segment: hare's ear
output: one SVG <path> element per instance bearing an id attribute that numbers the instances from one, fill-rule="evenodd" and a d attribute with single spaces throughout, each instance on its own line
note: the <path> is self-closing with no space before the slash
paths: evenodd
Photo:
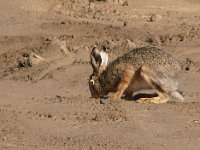
<path id="1" fill-rule="evenodd" d="M 99 74 L 104 70 L 105 70 L 106 67 L 108 62 L 108 53 L 106 51 L 102 51 L 100 52 L 95 46 L 91 52 L 90 56 L 91 62 L 92 67 L 95 74 Z"/>
<path id="2" fill-rule="evenodd" d="M 95 47 L 94 47 L 90 54 L 91 63 L 93 70 L 94 73 L 98 73 L 97 72 L 102 60 L 101 61 L 101 56 L 99 50 Z"/>
<path id="3" fill-rule="evenodd" d="M 100 66 L 102 70 L 105 70 L 108 63 L 108 53 L 105 51 L 101 51 L 100 54 L 101 58 L 101 62 Z"/>

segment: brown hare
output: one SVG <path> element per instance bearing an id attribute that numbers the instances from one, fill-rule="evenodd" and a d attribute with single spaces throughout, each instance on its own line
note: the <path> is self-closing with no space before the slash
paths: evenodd
<path id="1" fill-rule="evenodd" d="M 100 98 L 106 96 L 112 92 L 111 99 L 120 99 L 123 95 L 126 97 L 132 97 L 133 93 L 140 90 L 147 90 L 152 89 L 156 91 L 157 96 L 149 98 L 141 98 L 136 101 L 142 103 L 164 103 L 168 101 L 172 97 L 182 101 L 184 100 L 183 96 L 179 92 L 178 86 L 178 82 L 174 80 L 178 73 L 180 72 L 181 68 L 177 60 L 172 56 L 164 50 L 153 46 L 146 46 L 144 47 L 136 48 L 116 59 L 107 65 L 108 61 L 108 53 L 105 51 L 100 51 L 96 48 L 92 49 L 90 56 L 91 60 L 91 64 L 93 68 L 93 72 L 89 80 L 89 84 L 91 96 L 95 98 Z"/>

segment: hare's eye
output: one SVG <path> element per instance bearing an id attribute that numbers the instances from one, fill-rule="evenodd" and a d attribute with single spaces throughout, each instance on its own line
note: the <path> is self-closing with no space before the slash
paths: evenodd
<path id="1" fill-rule="evenodd" d="M 95 82 L 94 80 L 90 80 L 89 83 L 89 84 L 93 86 Z"/>

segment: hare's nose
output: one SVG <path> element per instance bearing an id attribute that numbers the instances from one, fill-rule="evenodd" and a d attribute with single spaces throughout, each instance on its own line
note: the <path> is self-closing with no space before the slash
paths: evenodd
<path id="1" fill-rule="evenodd" d="M 93 95 L 89 98 L 93 98 L 98 99 L 100 97 L 97 95 Z"/>

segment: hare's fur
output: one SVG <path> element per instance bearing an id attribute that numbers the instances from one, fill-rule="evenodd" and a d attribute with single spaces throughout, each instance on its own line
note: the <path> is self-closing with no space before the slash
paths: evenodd
<path id="1" fill-rule="evenodd" d="M 108 66 L 102 65 L 101 66 L 101 62 L 104 62 L 104 56 L 97 50 L 95 53 L 102 59 L 95 63 L 100 65 L 96 65 L 96 69 L 94 69 L 93 73 L 90 77 L 89 85 L 92 97 L 100 98 L 109 94 L 109 93 L 113 93 L 110 99 L 118 99 L 122 97 L 122 95 L 129 97 L 131 97 L 135 91 L 149 89 L 153 89 L 157 92 L 158 96 L 150 98 L 141 98 L 136 102 L 143 103 L 164 103 L 168 101 L 170 97 L 173 97 L 182 101 L 183 101 L 183 97 L 178 91 L 178 83 L 174 79 L 181 69 L 179 64 L 177 60 L 172 56 L 164 50 L 156 47 L 150 46 L 136 48 L 127 53 L 111 62 Z M 93 54 L 91 51 L 91 60 L 95 59 Z M 94 66 L 94 62 L 91 61 L 92 66 Z"/>

